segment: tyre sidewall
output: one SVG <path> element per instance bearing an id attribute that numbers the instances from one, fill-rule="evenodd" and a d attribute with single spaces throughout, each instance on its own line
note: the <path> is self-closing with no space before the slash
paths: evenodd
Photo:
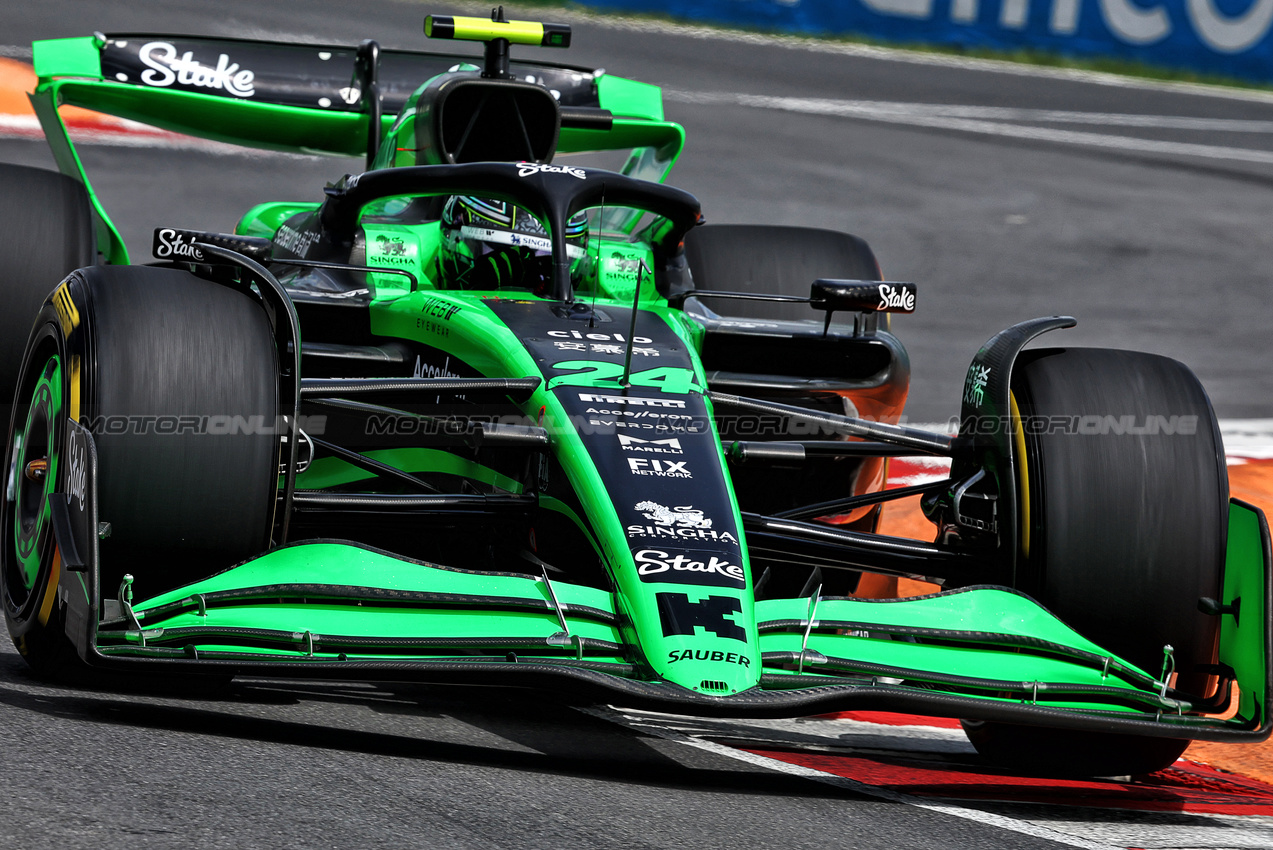
<path id="1" fill-rule="evenodd" d="M 32 654 L 39 654 L 41 646 L 63 640 L 60 607 L 55 603 L 46 624 L 39 621 L 39 612 L 49 593 L 56 593 L 56 587 L 51 587 L 55 546 L 51 527 L 46 530 L 47 537 L 42 547 L 40 566 L 30 590 L 16 591 L 21 583 L 14 572 L 21 569 L 14 544 L 16 515 L 6 496 L 0 530 L 0 569 L 4 577 L 0 587 L 7 626 L 18 647 L 29 660 Z M 14 462 L 14 443 L 18 431 L 24 428 L 30 407 L 30 396 L 46 363 L 53 356 L 60 357 L 63 407 L 59 422 L 51 423 L 56 453 L 60 456 L 66 444 L 65 418 L 73 411 L 67 410 L 71 400 L 67 338 L 62 334 L 58 314 L 51 302 L 47 302 L 39 314 L 22 362 L 16 397 L 25 401 L 11 405 L 5 452 L 6 476 L 20 473 L 8 467 Z M 65 491 L 67 470 L 65 463 L 58 463 L 56 491 Z"/>

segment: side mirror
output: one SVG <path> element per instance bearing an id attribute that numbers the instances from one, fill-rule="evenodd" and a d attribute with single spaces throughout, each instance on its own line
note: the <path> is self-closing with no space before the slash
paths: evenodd
<path id="1" fill-rule="evenodd" d="M 827 311 L 825 333 L 829 328 L 832 316 L 837 311 L 861 312 L 914 313 L 916 297 L 917 284 L 907 282 L 819 279 L 812 284 L 809 302 L 812 308 Z"/>

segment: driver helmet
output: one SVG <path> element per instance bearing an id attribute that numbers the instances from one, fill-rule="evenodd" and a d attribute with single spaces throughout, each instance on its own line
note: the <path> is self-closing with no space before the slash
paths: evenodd
<path id="1" fill-rule="evenodd" d="M 508 202 L 471 196 L 451 196 L 444 206 L 441 219 L 442 241 L 439 255 L 443 279 L 450 287 L 483 290 L 520 289 L 542 295 L 548 293 L 551 283 L 551 238 L 542 223 L 528 211 Z M 566 230 L 567 254 L 571 263 L 571 282 L 577 289 L 586 275 L 588 224 L 585 214 L 580 212 L 568 220 Z"/>

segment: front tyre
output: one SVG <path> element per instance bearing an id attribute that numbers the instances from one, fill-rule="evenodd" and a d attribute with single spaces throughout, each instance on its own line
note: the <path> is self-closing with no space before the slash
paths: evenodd
<path id="1" fill-rule="evenodd" d="M 252 296 L 174 269 L 108 265 L 78 270 L 48 298 L 37 317 L 19 373 L 17 401 L 9 421 L 6 486 L 0 529 L 0 588 L 7 625 L 18 649 L 38 674 L 57 674 L 76 661 L 65 634 L 58 592 L 61 564 L 49 517 L 48 495 L 68 491 L 67 422 L 76 419 L 94 434 L 98 461 L 95 483 L 99 518 L 113 529 L 98 549 L 101 593 L 112 596 L 125 572 L 136 575 L 135 590 L 143 597 L 207 576 L 268 547 L 275 502 L 278 456 L 278 370 L 275 344 L 264 309 Z"/>
<path id="2" fill-rule="evenodd" d="M 1228 520 L 1228 479 L 1219 431 L 1208 397 L 1197 378 L 1182 363 L 1153 354 L 1105 349 L 1042 349 L 1023 352 L 1013 371 L 1021 552 L 1015 584 L 1084 636 L 1158 678 L 1164 668 L 1164 645 L 1173 647 L 1176 689 L 1203 696 L 1209 686 L 1218 638 L 1218 619 L 1197 610 L 1200 597 L 1219 598 Z M 1148 772 L 1172 764 L 1189 741 L 1071 732 L 995 723 L 964 724 L 976 748 L 993 761 L 1045 772 L 1118 775 Z"/>

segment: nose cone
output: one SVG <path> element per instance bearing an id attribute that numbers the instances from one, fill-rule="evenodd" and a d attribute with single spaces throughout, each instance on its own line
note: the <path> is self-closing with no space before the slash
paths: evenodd
<path id="1" fill-rule="evenodd" d="M 705 588 L 683 590 L 670 589 L 653 594 L 658 618 L 646 623 L 642 640 L 649 661 L 657 674 L 665 680 L 708 695 L 727 695 L 740 692 L 758 685 L 761 665 L 751 594 L 728 594 Z"/>

